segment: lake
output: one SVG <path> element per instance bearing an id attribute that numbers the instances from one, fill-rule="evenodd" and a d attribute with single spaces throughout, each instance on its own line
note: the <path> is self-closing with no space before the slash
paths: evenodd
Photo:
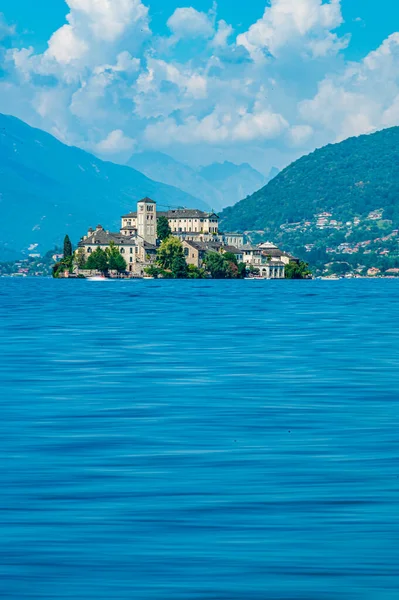
<path id="1" fill-rule="evenodd" d="M 397 600 L 399 583 L 399 280 L 281 281 L 91 281 L 39 279 L 0 279 L 1 496 L 0 509 L 0 597 L 5 599 L 198 600 Z"/>

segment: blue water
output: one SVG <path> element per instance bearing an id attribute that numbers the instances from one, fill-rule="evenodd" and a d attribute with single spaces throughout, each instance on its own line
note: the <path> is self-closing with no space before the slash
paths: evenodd
<path id="1" fill-rule="evenodd" d="M 37 599 L 178 600 L 396 600 L 399 596 L 399 281 L 383 280 L 284 282 L 256 281 L 116 281 L 104 282 L 1 279 L 0 284 L 0 482 L 0 597 Z"/>

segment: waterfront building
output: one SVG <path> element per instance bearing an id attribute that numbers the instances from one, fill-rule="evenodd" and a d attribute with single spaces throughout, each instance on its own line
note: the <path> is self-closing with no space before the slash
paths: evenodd
<path id="1" fill-rule="evenodd" d="M 296 259 L 270 242 L 266 242 L 256 246 L 245 243 L 244 235 L 240 233 L 226 233 L 219 231 L 219 216 L 212 212 L 208 213 L 197 209 L 178 208 L 167 211 L 158 211 L 156 202 L 147 197 L 137 202 L 137 211 L 124 214 L 121 219 L 121 227 L 119 232 L 111 232 L 98 225 L 94 230 L 90 228 L 80 241 L 78 247 L 84 250 L 84 255 L 86 259 L 98 248 L 106 249 L 112 243 L 116 245 L 126 261 L 128 275 L 140 277 L 144 276 L 145 268 L 154 263 L 159 242 L 157 238 L 157 222 L 161 216 L 166 217 L 173 235 L 181 240 L 187 264 L 202 267 L 206 253 L 211 251 L 223 253 L 229 252 L 235 255 L 238 263 L 244 262 L 250 271 L 261 277 L 273 279 L 285 278 L 285 266 L 291 261 Z"/>

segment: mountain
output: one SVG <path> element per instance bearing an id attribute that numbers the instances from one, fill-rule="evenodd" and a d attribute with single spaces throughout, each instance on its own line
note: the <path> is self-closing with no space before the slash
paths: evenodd
<path id="1" fill-rule="evenodd" d="M 399 225 L 399 127 L 393 127 L 376 133 L 349 139 L 337 144 L 331 144 L 299 159 L 281 172 L 264 187 L 250 197 L 223 211 L 220 224 L 226 230 L 240 230 L 261 231 L 261 235 L 275 240 L 304 258 L 312 260 L 315 253 L 325 261 L 347 260 L 352 253 L 360 264 L 368 263 L 370 254 L 397 258 L 397 240 L 391 244 L 389 240 L 396 238 Z"/>
<path id="2" fill-rule="evenodd" d="M 224 206 L 222 195 L 211 185 L 205 180 L 191 167 L 182 163 L 163 153 L 154 151 L 148 151 L 132 155 L 127 165 L 139 171 L 148 177 L 169 185 L 176 187 L 199 198 L 216 210 L 220 210 Z"/>
<path id="3" fill-rule="evenodd" d="M 31 127 L 16 118 L 0 114 L 0 208 L 2 216 L 0 220 L 0 254 L 8 256 L 23 251 L 41 252 L 60 244 L 66 232 L 76 242 L 89 228 L 99 223 L 111 229 L 118 229 L 121 215 L 126 211 L 134 209 L 136 201 L 146 195 L 156 200 L 161 208 L 168 206 L 197 207 L 206 210 L 211 210 L 206 203 L 178 189 L 152 180 L 134 169 L 101 160 L 77 148 L 67 146 L 45 132 Z"/>
<path id="4" fill-rule="evenodd" d="M 275 167 L 272 167 L 272 168 L 269 173 L 268 178 L 269 181 L 273 179 L 279 174 L 280 171 L 281 170 Z"/>
<path id="5" fill-rule="evenodd" d="M 196 170 L 189 166 L 180 162 L 165 154 L 158 152 L 142 152 L 132 156 L 127 164 L 151 178 L 179 188 L 200 198 L 215 210 L 219 210 L 238 201 L 244 196 L 252 193 L 267 182 L 267 178 L 254 169 L 248 164 L 237 165 L 230 162 L 216 163 Z"/>
<path id="6" fill-rule="evenodd" d="M 249 165 L 248 163 L 237 165 L 226 161 L 223 163 L 215 163 L 202 168 L 199 172 L 203 178 L 221 193 L 224 200 L 224 206 L 232 206 L 242 198 L 251 194 L 260 187 L 265 185 L 268 179 Z"/>

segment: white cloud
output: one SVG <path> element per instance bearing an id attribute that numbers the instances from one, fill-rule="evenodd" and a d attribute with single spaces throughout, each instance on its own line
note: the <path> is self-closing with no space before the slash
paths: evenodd
<path id="1" fill-rule="evenodd" d="M 314 98 L 304 101 L 300 105 L 300 113 L 303 119 L 328 132 L 338 141 L 350 136 L 371 132 L 383 127 L 399 124 L 399 33 L 395 33 L 387 38 L 378 49 L 370 53 L 361 61 L 357 63 L 349 63 L 341 75 L 329 75 L 320 83 L 318 91 Z"/>
<path id="2" fill-rule="evenodd" d="M 322 0 L 271 0 L 271 4 L 265 8 L 264 16 L 250 27 L 248 31 L 238 36 L 236 44 L 244 46 L 255 60 L 262 60 L 269 54 L 275 57 L 279 56 L 285 47 L 298 46 L 314 56 L 324 56 L 330 53 L 335 53 L 348 45 L 348 39 L 339 39 L 337 35 L 330 32 L 342 24 L 343 20 L 341 12 L 340 0 L 331 0 L 325 4 Z"/>
<path id="3" fill-rule="evenodd" d="M 83 57 L 89 51 L 89 44 L 85 41 L 79 38 L 74 28 L 70 25 L 65 25 L 54 33 L 49 42 L 47 56 L 53 58 L 61 65 L 66 65 Z"/>
<path id="4" fill-rule="evenodd" d="M 7 23 L 5 18 L 3 14 L 0 12 L 0 42 L 5 39 L 11 37 L 15 34 L 15 26 L 12 26 Z"/>
<path id="5" fill-rule="evenodd" d="M 135 140 L 127 136 L 125 136 L 122 130 L 115 130 L 110 132 L 108 136 L 95 145 L 95 149 L 98 153 L 103 154 L 114 154 L 123 153 L 127 151 L 132 151 L 136 143 Z"/>
<path id="6" fill-rule="evenodd" d="M 81 80 L 82 74 L 89 69 L 94 69 L 99 65 L 115 60 L 118 54 L 118 60 L 128 60 L 128 49 L 119 47 L 121 43 L 139 46 L 144 38 L 149 35 L 148 18 L 148 8 L 142 4 L 141 0 L 66 0 L 71 12 L 66 17 L 67 23 L 54 32 L 49 41 L 47 50 L 43 54 L 35 55 L 32 49 L 13 50 L 9 54 L 18 70 L 27 78 L 33 74 L 52 75 L 68 83 Z M 123 64 L 119 62 L 119 70 L 123 69 Z"/>
<path id="7" fill-rule="evenodd" d="M 211 43 L 212 46 L 216 48 L 221 47 L 221 48 L 226 46 L 229 38 L 234 32 L 233 27 L 223 20 L 219 20 L 216 33 Z"/>
<path id="8" fill-rule="evenodd" d="M 124 34 L 131 24 L 141 21 L 146 26 L 148 15 L 148 8 L 142 4 L 141 0 L 65 0 L 72 11 L 67 18 L 71 25 L 74 29 L 87 24 L 95 38 L 109 42 L 113 42 Z"/>
<path id="9" fill-rule="evenodd" d="M 74 144 L 108 157 L 119 157 L 137 145 L 152 148 L 177 148 L 188 157 L 208 152 L 241 155 L 243 161 L 251 154 L 287 156 L 287 160 L 317 145 L 399 123 L 399 33 L 393 35 L 360 62 L 345 62 L 342 50 L 349 40 L 340 36 L 338 29 L 342 21 L 340 0 L 271 0 L 265 8 L 263 17 L 235 39 L 233 27 L 223 20 L 218 20 L 215 7 L 207 13 L 188 7 L 176 9 L 168 21 L 169 34 L 150 37 L 148 8 L 139 0 L 67 0 L 70 11 L 63 26 L 53 33 L 44 52 L 39 54 L 32 48 L 0 48 L 0 67 L 6 74 L 0 83 L 0 111 L 10 112 L 54 134 L 65 143 Z"/>
<path id="10" fill-rule="evenodd" d="M 312 127 L 308 125 L 298 125 L 290 128 L 289 133 L 289 137 L 290 141 L 293 146 L 303 146 L 312 136 L 314 132 Z"/>
<path id="11" fill-rule="evenodd" d="M 211 15 L 198 11 L 191 7 L 187 7 L 183 8 L 177 8 L 170 18 L 168 20 L 167 24 L 172 33 L 179 39 L 187 37 L 192 38 L 198 37 L 211 38 L 214 33 L 214 25 Z"/>
<path id="12" fill-rule="evenodd" d="M 169 118 L 156 124 L 147 126 L 145 133 L 146 140 L 150 142 L 157 140 L 159 144 L 167 146 L 172 143 L 177 143 L 186 145 L 203 143 L 214 144 L 224 144 L 228 142 L 246 142 L 277 138 L 289 125 L 281 114 L 265 109 L 251 113 L 246 108 L 242 107 L 233 112 L 222 106 L 216 106 L 215 110 L 201 119 L 190 115 L 183 123 L 177 123 L 175 119 Z"/>

